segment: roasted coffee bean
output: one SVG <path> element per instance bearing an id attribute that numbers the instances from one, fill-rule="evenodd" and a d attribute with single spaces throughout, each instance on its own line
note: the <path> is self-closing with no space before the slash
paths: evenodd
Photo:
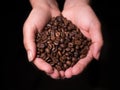
<path id="1" fill-rule="evenodd" d="M 72 48 L 74 45 L 71 41 L 69 44 L 68 42 L 68 47 Z"/>
<path id="2" fill-rule="evenodd" d="M 82 54 L 81 56 L 80 54 L 80 59 L 84 58 L 86 55 Z"/>
<path id="3" fill-rule="evenodd" d="M 76 50 L 80 49 L 79 45 L 76 45 L 75 48 Z"/>
<path id="4" fill-rule="evenodd" d="M 62 63 L 60 62 L 58 62 L 57 65 L 62 67 Z"/>
<path id="5" fill-rule="evenodd" d="M 50 53 L 50 49 L 48 48 L 46 48 L 45 51 L 46 53 Z"/>
<path id="6" fill-rule="evenodd" d="M 65 48 L 66 46 L 66 45 L 62 43 L 63 44 L 60 44 L 61 49 L 62 48 Z"/>
<path id="7" fill-rule="evenodd" d="M 74 53 L 74 57 L 78 57 L 79 55 L 78 51 L 75 51 Z"/>
<path id="8" fill-rule="evenodd" d="M 56 20 L 58 21 L 59 25 L 60 24 L 62 23 L 59 23 L 60 22 L 63 22 L 62 18 L 64 17 L 58 16 L 57 15 Z"/>
<path id="9" fill-rule="evenodd" d="M 45 61 L 48 61 L 50 58 L 48 55 L 45 59 Z"/>
<path id="10" fill-rule="evenodd" d="M 62 51 L 62 48 L 60 47 L 57 48 L 59 49 L 57 50 Z"/>
<path id="11" fill-rule="evenodd" d="M 63 70 L 62 69 L 62 67 L 58 65 L 55 65 L 55 68 L 59 71 Z"/>
<path id="12" fill-rule="evenodd" d="M 60 56 L 62 56 L 62 53 L 59 51 L 56 53 Z"/>
<path id="13" fill-rule="evenodd" d="M 71 65 L 72 68 L 76 63 L 77 62 L 72 62 Z M 78 60 L 77 59 L 77 61 L 78 61 Z"/>
<path id="14" fill-rule="evenodd" d="M 46 57 L 46 53 L 41 53 L 40 57 L 45 60 L 47 56 Z"/>
<path id="15" fill-rule="evenodd" d="M 75 49 L 73 48 L 72 47 L 70 52 L 74 52 Z"/>
<path id="16" fill-rule="evenodd" d="M 65 56 L 69 56 L 69 53 L 65 53 Z"/>
<path id="17" fill-rule="evenodd" d="M 55 19 L 54 23 L 54 27 L 55 25 L 57 28 L 58 23 Z"/>
<path id="18" fill-rule="evenodd" d="M 40 45 L 36 47 L 42 48 L 45 48 L 45 44 L 41 43 L 42 44 L 38 44 Z"/>
<path id="19" fill-rule="evenodd" d="M 64 43 L 64 39 L 62 38 L 60 38 L 60 43 Z"/>
<path id="20" fill-rule="evenodd" d="M 51 27 L 51 24 L 49 23 L 45 26 L 49 28 Z"/>
<path id="21" fill-rule="evenodd" d="M 57 45 L 55 46 L 59 45 L 59 41 L 57 40 L 56 39 L 53 43 L 55 44 L 53 45 Z"/>
<path id="22" fill-rule="evenodd" d="M 50 65 L 53 66 L 56 64 L 53 62 L 49 62 Z"/>
<path id="23" fill-rule="evenodd" d="M 74 25 L 71 21 L 66 19 L 66 18 L 61 15 L 56 17 L 51 18 L 51 19 L 45 26 L 41 32 L 37 32 L 36 35 L 35 39 L 36 47 L 36 56 L 37 58 L 41 58 L 51 65 L 51 66 L 59 71 L 64 70 L 64 71 L 70 67 L 72 67 L 81 59 L 86 57 L 89 50 L 89 46 L 91 45 L 91 40 L 84 36 L 81 32 L 79 28 Z"/>
<path id="24" fill-rule="evenodd" d="M 68 59 L 66 60 L 71 60 L 71 57 L 69 56 L 65 57 Z"/>
<path id="25" fill-rule="evenodd" d="M 56 58 L 52 58 L 52 60 L 54 63 L 55 64 L 59 63 L 59 60 Z"/>
<path id="26" fill-rule="evenodd" d="M 40 55 L 38 54 L 35 56 L 38 58 L 40 58 Z"/>
<path id="27" fill-rule="evenodd" d="M 63 70 L 65 70 L 70 67 L 66 64 L 63 64 Z"/>
<path id="28" fill-rule="evenodd" d="M 53 62 L 51 61 L 53 60 L 49 59 L 45 61 L 48 63 Z"/>
<path id="29" fill-rule="evenodd" d="M 73 57 L 72 58 L 72 62 L 76 62 L 77 60 L 77 58 Z"/>
<path id="30" fill-rule="evenodd" d="M 42 53 L 46 50 L 39 48 L 41 49 L 38 49 L 39 52 Z"/>
<path id="31" fill-rule="evenodd" d="M 65 50 L 68 52 L 71 50 L 68 46 Z"/>
<path id="32" fill-rule="evenodd" d="M 79 40 L 75 40 L 75 44 L 77 45 L 81 45 L 81 41 Z"/>
<path id="33" fill-rule="evenodd" d="M 57 38 L 58 37 L 59 39 L 60 35 L 60 32 L 57 31 L 55 34 Z"/>
<path id="34" fill-rule="evenodd" d="M 67 60 L 66 63 L 68 66 L 71 66 L 71 61 Z"/>
<path id="35" fill-rule="evenodd" d="M 68 27 L 68 31 L 69 29 L 70 31 L 74 29 L 76 29 L 74 25 L 71 23 L 70 23 Z"/>

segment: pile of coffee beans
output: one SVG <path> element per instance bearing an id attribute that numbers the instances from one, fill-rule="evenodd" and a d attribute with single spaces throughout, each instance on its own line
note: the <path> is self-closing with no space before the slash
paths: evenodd
<path id="1" fill-rule="evenodd" d="M 87 53 L 88 53 L 89 47 L 91 44 L 91 40 L 90 40 L 83 35 L 80 31 L 80 29 L 75 26 L 71 21 L 66 19 L 66 18 L 61 15 L 56 17 L 51 18 L 51 19 L 46 25 L 41 32 L 37 32 L 36 35 L 35 42 L 36 40 L 37 54 L 37 58 L 41 58 L 51 65 L 52 67 L 57 69 L 58 71 L 63 70 L 65 70 L 64 71 L 70 67 L 71 67 L 77 63 L 80 59 L 86 57 Z"/>

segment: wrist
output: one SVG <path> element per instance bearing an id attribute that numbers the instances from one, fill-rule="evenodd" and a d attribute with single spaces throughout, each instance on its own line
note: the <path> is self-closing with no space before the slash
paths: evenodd
<path id="1" fill-rule="evenodd" d="M 89 4 L 90 0 L 65 0 L 65 2 L 72 2 L 70 3 L 79 2 Z"/>
<path id="2" fill-rule="evenodd" d="M 38 8 L 42 6 L 42 7 L 46 7 L 53 8 L 58 7 L 58 5 L 56 1 L 57 0 L 29 0 L 32 7 L 33 8 Z"/>
<path id="3" fill-rule="evenodd" d="M 70 7 L 68 8 L 78 5 L 80 6 L 81 5 L 89 5 L 90 4 L 90 0 L 65 0 L 64 8 L 68 7 L 66 8 Z"/>

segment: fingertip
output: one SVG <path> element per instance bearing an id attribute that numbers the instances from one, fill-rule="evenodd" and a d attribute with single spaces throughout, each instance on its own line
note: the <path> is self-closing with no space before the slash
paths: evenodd
<path id="1" fill-rule="evenodd" d="M 72 68 L 72 73 L 73 75 L 77 75 L 81 73 L 83 70 L 82 68 L 76 66 Z"/>
<path id="2" fill-rule="evenodd" d="M 71 78 L 72 76 L 72 68 L 71 67 L 69 68 L 65 71 L 65 77 L 67 78 Z"/>
<path id="3" fill-rule="evenodd" d="M 85 67 L 85 65 L 79 62 L 74 66 L 73 66 L 72 70 L 72 74 L 75 75 L 77 75 L 81 73 Z"/>
<path id="4" fill-rule="evenodd" d="M 65 72 L 64 71 L 60 71 L 60 75 L 61 79 L 64 79 L 65 77 Z"/>
<path id="5" fill-rule="evenodd" d="M 39 58 L 36 58 L 33 62 L 37 67 L 39 69 L 49 74 L 53 73 L 54 71 L 52 67 L 46 62 L 43 60 Z"/>
<path id="6" fill-rule="evenodd" d="M 53 73 L 49 74 L 51 78 L 56 79 L 60 79 L 60 75 L 58 71 L 55 69 L 54 69 Z"/>
<path id="7" fill-rule="evenodd" d="M 44 71 L 49 74 L 52 74 L 54 71 L 52 67 L 50 66 L 46 67 L 48 66 L 46 66 L 43 71 Z"/>

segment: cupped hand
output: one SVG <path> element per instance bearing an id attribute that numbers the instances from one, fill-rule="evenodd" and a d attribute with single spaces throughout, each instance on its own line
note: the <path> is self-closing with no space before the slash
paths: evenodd
<path id="1" fill-rule="evenodd" d="M 100 53 L 103 43 L 102 35 L 101 31 L 101 27 L 100 22 L 93 10 L 88 3 L 84 2 L 81 2 L 81 0 L 75 0 L 75 1 L 73 0 L 73 3 L 72 0 L 70 4 L 70 2 L 66 2 L 62 13 L 64 17 L 68 18 L 67 19 L 72 21 L 81 31 L 86 37 L 92 40 L 92 45 L 91 43 L 90 49 L 86 57 L 82 59 L 79 60 L 77 64 L 76 64 L 72 67 L 68 68 L 64 73 L 64 78 L 71 78 L 72 76 L 80 74 L 93 59 L 94 57 L 97 61 L 99 58 Z"/>
<path id="2" fill-rule="evenodd" d="M 45 72 L 53 78 L 55 79 L 59 78 L 59 73 L 55 68 L 55 70 L 47 63 L 43 60 L 39 58 L 36 58 L 36 51 L 35 38 L 35 34 L 38 30 L 40 32 L 48 21 L 49 21 L 50 18 L 57 16 L 61 13 L 60 12 L 58 8 L 57 3 L 56 4 L 55 0 L 30 0 L 31 6 L 32 4 L 32 9 L 29 15 L 24 24 L 23 29 L 23 39 L 25 48 L 27 52 L 28 58 L 28 60 L 34 63 L 37 68 Z"/>

